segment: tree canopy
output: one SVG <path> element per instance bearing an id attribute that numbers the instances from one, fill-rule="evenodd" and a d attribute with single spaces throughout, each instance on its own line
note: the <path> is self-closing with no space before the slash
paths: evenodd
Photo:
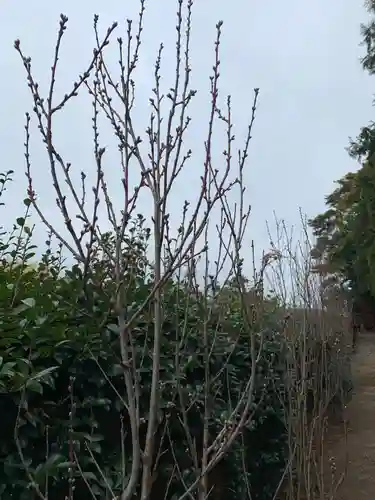
<path id="1" fill-rule="evenodd" d="M 317 260 L 317 268 L 324 276 L 326 285 L 333 284 L 350 289 L 354 297 L 375 297 L 375 164 L 375 123 L 371 122 L 361 129 L 356 140 L 351 140 L 348 149 L 348 154 L 359 162 L 359 169 L 355 172 L 349 172 L 336 182 L 337 186 L 326 198 L 327 210 L 309 221 L 317 240 L 312 254 Z M 366 4 L 371 17 L 369 24 L 362 26 L 362 43 L 366 48 L 366 53 L 361 61 L 364 70 L 368 71 L 371 75 L 375 73 L 375 2 L 371 1 Z"/>

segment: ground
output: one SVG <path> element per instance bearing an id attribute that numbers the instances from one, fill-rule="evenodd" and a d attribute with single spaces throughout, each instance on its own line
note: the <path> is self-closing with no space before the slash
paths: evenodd
<path id="1" fill-rule="evenodd" d="M 336 460 L 338 472 L 337 477 L 347 468 L 346 477 L 338 491 L 335 500 L 375 500 L 375 334 L 366 333 L 361 336 L 357 349 L 357 353 L 353 355 L 353 365 L 354 391 L 353 399 L 349 404 L 347 410 L 347 440 L 343 435 L 343 430 L 333 430 L 329 438 L 329 454 Z"/>

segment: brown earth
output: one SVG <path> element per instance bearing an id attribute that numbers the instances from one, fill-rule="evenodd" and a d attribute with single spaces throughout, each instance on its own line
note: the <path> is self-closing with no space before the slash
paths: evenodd
<path id="1" fill-rule="evenodd" d="M 357 353 L 353 355 L 353 367 L 354 391 L 353 398 L 347 409 L 347 427 L 346 440 L 342 430 L 332 430 L 328 438 L 329 456 L 334 457 L 337 467 L 337 478 L 346 470 L 346 476 L 337 493 L 335 500 L 375 500 L 375 334 L 367 333 L 360 336 Z"/>

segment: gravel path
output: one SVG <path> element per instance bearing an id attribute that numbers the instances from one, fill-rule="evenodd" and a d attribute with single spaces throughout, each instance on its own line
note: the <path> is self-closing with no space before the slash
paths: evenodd
<path id="1" fill-rule="evenodd" d="M 348 429 L 346 444 L 344 437 L 332 435 L 330 447 L 330 455 L 335 457 L 338 471 L 343 471 L 347 463 L 347 474 L 335 500 L 375 500 L 375 334 L 363 334 L 359 340 L 357 352 L 353 357 L 354 394 L 352 400 L 347 409 Z"/>

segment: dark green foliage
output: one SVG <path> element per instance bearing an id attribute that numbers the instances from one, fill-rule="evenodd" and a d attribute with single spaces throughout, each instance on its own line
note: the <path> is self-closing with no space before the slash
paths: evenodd
<path id="1" fill-rule="evenodd" d="M 116 322 L 111 312 L 105 286 L 100 294 L 94 284 L 86 286 L 86 294 L 91 300 L 82 299 L 81 272 L 76 266 L 61 279 L 50 273 L 41 279 L 41 270 L 29 268 L 21 273 L 19 268 L 6 265 L 0 269 L 0 291 L 1 325 L 0 408 L 2 419 L 0 430 L 0 479 L 2 499 L 32 499 L 35 495 L 21 462 L 14 435 L 14 429 L 18 418 L 17 438 L 30 473 L 43 491 L 48 480 L 50 497 L 59 500 L 68 494 L 72 445 L 87 480 L 100 498 L 104 498 L 105 487 L 92 458 L 99 464 L 113 490 L 118 493 L 121 489 L 121 436 L 123 432 L 127 457 L 131 446 L 128 417 L 121 400 L 125 395 Z M 164 452 L 159 465 L 159 474 L 154 486 L 154 498 L 159 498 L 168 481 L 174 458 L 171 449 L 171 440 L 174 444 L 174 453 L 189 483 L 193 469 L 181 420 L 179 389 L 186 407 L 190 431 L 199 449 L 202 433 L 205 363 L 200 300 L 193 300 L 182 288 L 170 282 L 163 290 L 164 316 L 160 389 L 161 401 L 159 445 Z M 241 491 L 245 492 L 245 476 L 250 479 L 254 499 L 271 498 L 285 463 L 286 441 L 282 410 L 283 378 L 282 341 L 275 330 L 270 317 L 264 326 L 263 354 L 257 369 L 255 397 L 253 404 L 254 417 L 227 457 L 209 477 L 226 493 L 226 498 L 240 498 Z M 213 347 L 210 363 L 210 378 L 217 376 L 210 389 L 210 435 L 215 436 L 222 427 L 248 382 L 251 362 L 249 343 L 250 336 L 238 300 L 229 303 L 226 311 L 219 319 L 212 317 L 208 329 L 209 342 Z M 141 416 L 147 418 L 152 359 L 153 323 L 151 312 L 147 307 L 133 328 L 133 340 L 141 390 L 140 408 Z M 133 303 L 140 304 L 151 290 L 147 278 L 137 280 Z M 76 497 L 82 500 L 91 497 L 78 471 L 74 469 Z M 168 498 L 184 489 L 176 478 L 170 487 Z M 145 427 L 140 426 L 140 440 L 144 441 Z M 176 352 L 183 336 L 177 367 Z M 163 434 L 166 423 L 169 432 Z"/>
<path id="2" fill-rule="evenodd" d="M 27 500 L 37 498 L 37 488 L 55 500 L 73 499 L 69 490 L 74 485 L 74 499 L 87 500 L 93 498 L 87 485 L 98 498 L 106 498 L 109 488 L 118 495 L 127 483 L 131 462 L 131 439 L 124 380 L 124 367 L 121 362 L 117 318 L 113 310 L 114 284 L 109 271 L 110 263 L 98 245 L 92 255 L 89 268 L 76 265 L 63 269 L 60 252 L 53 254 L 50 239 L 40 262 L 33 266 L 26 264 L 35 256 L 26 217 L 18 220 L 14 230 L 21 229 L 20 234 L 12 233 L 3 241 L 0 271 L 0 413 L 2 417 L 0 429 L 0 499 Z M 189 446 L 193 443 L 200 461 L 203 439 L 204 409 L 208 408 L 209 442 L 213 441 L 229 420 L 233 409 L 247 391 L 252 365 L 251 338 L 255 339 L 257 362 L 253 399 L 250 406 L 250 417 L 228 453 L 207 476 L 214 500 L 247 499 L 249 486 L 253 500 L 272 499 L 288 459 L 288 440 L 284 410 L 288 405 L 285 380 L 288 347 L 282 332 L 284 323 L 276 300 L 257 301 L 253 293 L 240 297 L 235 280 L 223 290 L 220 299 L 208 303 L 202 295 L 190 292 L 186 284 L 171 279 L 163 285 L 162 306 L 163 317 L 159 391 L 160 399 L 155 455 L 160 453 L 150 500 L 178 498 L 197 477 Z M 124 282 L 128 318 L 145 300 L 153 286 L 152 268 L 146 257 L 149 234 L 143 227 L 144 220 L 140 215 L 130 228 L 122 249 L 125 265 Z M 137 370 L 140 445 L 144 447 L 149 407 L 154 327 L 152 301 L 139 314 L 131 329 L 131 348 Z M 103 234 L 108 253 L 114 253 L 114 238 L 109 234 Z M 206 400 L 206 379 L 210 382 Z M 209 358 L 206 351 L 205 337 L 209 346 Z M 176 462 L 183 479 L 176 473 Z M 186 426 L 192 441 L 187 440 Z"/>

